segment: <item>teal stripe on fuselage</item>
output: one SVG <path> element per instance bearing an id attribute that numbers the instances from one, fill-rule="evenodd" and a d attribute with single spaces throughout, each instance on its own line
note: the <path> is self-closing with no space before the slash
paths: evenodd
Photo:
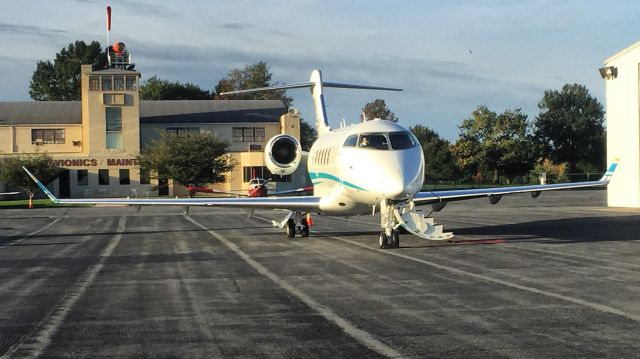
<path id="1" fill-rule="evenodd" d="M 318 172 L 310 172 L 310 177 L 312 181 L 318 179 L 328 179 L 352 188 L 363 191 L 368 192 L 367 190 L 363 188 L 349 182 L 341 180 L 336 176 L 328 173 Z"/>

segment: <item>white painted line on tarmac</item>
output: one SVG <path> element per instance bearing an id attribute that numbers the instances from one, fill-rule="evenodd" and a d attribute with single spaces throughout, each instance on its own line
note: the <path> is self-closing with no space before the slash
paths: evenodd
<path id="1" fill-rule="evenodd" d="M 5 353 L 0 358 L 3 359 L 15 356 L 31 358 L 35 358 L 40 357 L 51 342 L 52 337 L 55 335 L 62 324 L 79 299 L 83 296 L 87 289 L 93 282 L 103 267 L 106 260 L 111 254 L 121 239 L 125 228 L 126 217 L 120 217 L 118 223 L 117 234 L 111 238 L 108 244 L 100 254 L 98 262 L 87 269 L 79 278 L 76 282 L 61 300 L 30 333 L 24 336 Z"/>
<path id="2" fill-rule="evenodd" d="M 50 227 L 56 223 L 64 217 L 57 217 L 56 219 L 44 226 L 39 229 L 27 234 L 21 238 L 10 243 L 5 245 L 0 246 L 0 249 L 7 247 L 12 246 L 25 240 L 32 236 L 33 236 L 42 231 Z"/>
<path id="3" fill-rule="evenodd" d="M 480 274 L 467 271 L 457 268 L 439 264 L 400 253 L 396 251 L 386 250 L 371 247 L 361 243 L 341 237 L 331 236 L 331 238 L 383 254 L 401 258 L 426 265 L 431 267 L 461 275 L 469 276 L 481 280 L 498 284 L 517 289 L 549 297 L 588 307 L 606 313 L 613 314 L 635 321 L 640 321 L 640 315 L 625 312 L 619 309 L 605 305 L 563 295 L 523 285 L 508 281 L 490 277 Z"/>
<path id="4" fill-rule="evenodd" d="M 358 328 L 348 321 L 313 299 L 275 274 L 253 259 L 235 244 L 216 232 L 207 228 L 188 215 L 183 216 L 190 222 L 206 231 L 212 236 L 218 240 L 235 253 L 260 274 L 266 277 L 297 298 L 326 319 L 335 324 L 339 327 L 347 334 L 370 349 L 382 355 L 389 357 L 403 357 L 403 355 L 384 343 L 374 338 L 370 333 Z"/>

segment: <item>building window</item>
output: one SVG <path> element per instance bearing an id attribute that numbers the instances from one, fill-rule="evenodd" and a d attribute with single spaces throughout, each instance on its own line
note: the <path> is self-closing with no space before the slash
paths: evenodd
<path id="1" fill-rule="evenodd" d="M 100 169 L 98 170 L 99 180 L 99 185 L 109 185 L 109 169 Z"/>
<path id="2" fill-rule="evenodd" d="M 106 149 L 117 149 L 122 148 L 122 112 L 121 108 L 117 107 L 106 107 Z"/>
<path id="3" fill-rule="evenodd" d="M 102 76 L 101 79 L 102 91 L 112 91 L 113 89 L 113 81 L 111 76 Z"/>
<path id="4" fill-rule="evenodd" d="M 124 91 L 125 89 L 125 81 L 124 76 L 120 75 L 119 76 L 115 76 L 113 77 L 114 83 L 114 91 Z"/>
<path id="5" fill-rule="evenodd" d="M 77 170 L 77 183 L 80 187 L 81 185 L 83 186 L 88 185 L 88 170 Z"/>
<path id="6" fill-rule="evenodd" d="M 147 169 L 140 169 L 140 184 L 150 184 L 150 171 Z"/>
<path id="7" fill-rule="evenodd" d="M 130 185 L 130 170 L 128 169 L 120 169 L 119 172 L 119 181 L 120 185 Z"/>
<path id="8" fill-rule="evenodd" d="M 98 76 L 89 76 L 89 90 L 92 91 L 100 91 L 101 87 L 100 86 L 100 77 Z"/>
<path id="9" fill-rule="evenodd" d="M 264 166 L 243 166 L 243 182 L 248 182 L 254 178 L 263 178 L 268 179 L 271 175 L 270 171 Z"/>
<path id="10" fill-rule="evenodd" d="M 292 176 L 290 175 L 281 176 L 272 174 L 266 166 L 243 166 L 243 182 L 248 182 L 252 179 L 257 178 L 270 179 L 274 182 L 292 182 Z"/>
<path id="11" fill-rule="evenodd" d="M 192 133 L 200 133 L 200 128 L 198 127 L 166 127 L 166 132 L 170 134 L 180 135 L 184 135 L 186 134 L 187 136 Z"/>
<path id="12" fill-rule="evenodd" d="M 126 90 L 129 91 L 133 90 L 137 90 L 137 77 L 135 76 L 127 76 L 125 77 L 126 81 Z"/>
<path id="13" fill-rule="evenodd" d="M 265 127 L 233 127 L 233 132 L 232 134 L 233 138 L 233 142 L 264 142 L 265 134 Z"/>
<path id="14" fill-rule="evenodd" d="M 265 136 L 265 128 L 263 127 L 255 127 L 254 130 L 254 142 L 264 142 Z"/>
<path id="15" fill-rule="evenodd" d="M 65 129 L 31 129 L 32 140 L 32 144 L 38 145 L 43 144 L 65 144 Z"/>

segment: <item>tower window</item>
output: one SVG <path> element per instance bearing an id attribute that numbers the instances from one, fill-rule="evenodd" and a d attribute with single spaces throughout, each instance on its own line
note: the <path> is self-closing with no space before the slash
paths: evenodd
<path id="1" fill-rule="evenodd" d="M 100 77 L 98 76 L 89 76 L 89 90 L 92 91 L 100 91 Z"/>
<path id="2" fill-rule="evenodd" d="M 102 90 L 103 91 L 112 91 L 113 89 L 113 81 L 111 76 L 102 76 L 101 80 Z"/>
<path id="3" fill-rule="evenodd" d="M 106 149 L 118 149 L 123 147 L 122 138 L 122 109 L 119 107 L 106 107 Z"/>

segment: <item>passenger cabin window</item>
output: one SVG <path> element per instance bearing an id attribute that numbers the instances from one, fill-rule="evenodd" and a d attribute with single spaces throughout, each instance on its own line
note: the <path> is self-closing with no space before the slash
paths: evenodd
<path id="1" fill-rule="evenodd" d="M 347 138 L 343 146 L 346 147 L 355 147 L 357 144 L 357 135 L 352 135 Z"/>
<path id="2" fill-rule="evenodd" d="M 387 137 L 383 134 L 361 134 L 358 143 L 358 147 L 362 148 L 366 148 L 383 150 L 387 150 L 389 149 Z"/>
<path id="3" fill-rule="evenodd" d="M 393 133 L 389 133 L 390 144 L 392 149 L 396 150 L 401 149 L 405 149 L 416 146 L 411 134 L 407 132 L 395 132 Z"/>

